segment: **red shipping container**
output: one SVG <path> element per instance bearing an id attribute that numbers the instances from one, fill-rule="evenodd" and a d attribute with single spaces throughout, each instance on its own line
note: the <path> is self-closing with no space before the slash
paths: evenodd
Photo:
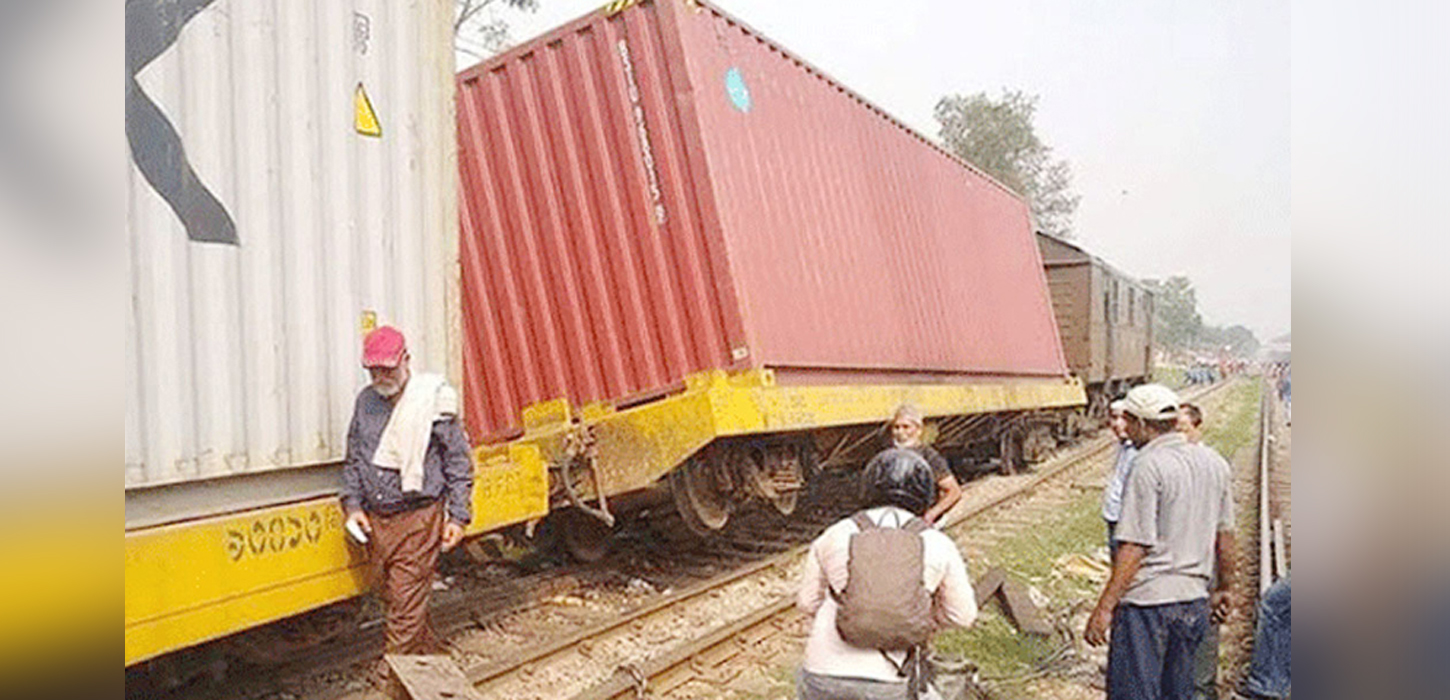
<path id="1" fill-rule="evenodd" d="M 779 383 L 899 383 L 1066 376 L 1066 369 L 1027 205 L 1021 198 L 737 20 L 705 3 L 645 0 L 620 11 L 600 10 L 459 74 L 457 100 L 461 187 L 465 410 L 474 439 L 490 442 L 519 432 L 523 407 L 563 396 L 576 406 L 598 401 L 629 403 L 681 387 L 685 375 L 709 369 L 773 368 Z"/>

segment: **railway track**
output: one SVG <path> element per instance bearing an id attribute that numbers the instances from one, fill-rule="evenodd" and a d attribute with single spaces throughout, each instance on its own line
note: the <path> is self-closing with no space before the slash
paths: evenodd
<path id="1" fill-rule="evenodd" d="M 1224 625 L 1220 643 L 1224 654 L 1219 688 L 1235 686 L 1243 681 L 1251 657 L 1258 600 L 1270 585 L 1288 574 L 1291 552 L 1289 500 L 1290 480 L 1289 434 L 1282 422 L 1283 407 L 1279 403 L 1271 382 L 1262 383 L 1257 425 L 1259 436 L 1254 455 L 1235 463 L 1235 497 L 1240 516 L 1238 523 L 1241 547 L 1238 559 L 1240 576 L 1235 585 L 1234 610 Z"/>
<path id="2" fill-rule="evenodd" d="M 1282 408 L 1277 401 L 1271 386 L 1266 381 L 1261 399 L 1259 451 L 1257 475 L 1258 505 L 1258 548 L 1259 552 L 1258 582 L 1260 595 L 1275 582 L 1288 576 L 1289 568 L 1287 505 L 1287 477 L 1278 473 L 1282 467 L 1276 457 L 1277 426 Z"/>
<path id="3" fill-rule="evenodd" d="M 509 578 L 434 607 L 435 624 L 446 639 L 480 635 L 484 638 L 455 654 L 467 678 L 484 697 L 617 697 L 645 687 L 660 691 L 711 675 L 711 670 L 750 653 L 764 641 L 792 633 L 791 607 L 797 569 L 811 539 L 854 508 L 833 478 L 853 482 L 842 469 L 825 473 L 812 498 L 803 499 L 794 519 L 784 520 L 762 509 L 715 536 L 674 541 L 641 535 L 606 562 L 561 567 Z M 372 665 L 382 642 L 379 620 L 368 620 L 354 634 L 224 686 L 169 694 L 177 700 L 202 696 L 224 700 L 303 697 L 325 700 L 383 697 L 362 687 L 360 670 Z M 1043 483 L 1063 479 L 1109 454 L 1110 440 L 1095 437 L 1050 459 L 1033 474 L 971 483 L 968 490 L 988 490 L 984 500 L 960 511 L 946 529 L 958 533 L 981 515 L 1027 497 Z M 498 631 L 511 618 L 524 627 L 554 611 L 557 603 L 624 581 L 648 580 L 655 594 L 570 617 L 559 629 L 540 632 L 538 641 L 507 643 L 508 635 Z M 708 678 L 719 686 L 730 679 Z"/>
<path id="4" fill-rule="evenodd" d="M 621 536 L 614 556 L 598 563 L 575 563 L 509 576 L 463 594 L 439 596 L 431 611 L 435 627 L 445 640 L 490 627 L 500 618 L 530 614 L 563 599 L 646 581 L 642 594 L 623 599 L 617 609 L 604 610 L 597 618 L 614 619 L 660 605 L 648 602 L 652 591 L 690 590 L 702 582 L 727 580 L 739 572 L 756 570 L 766 560 L 810 540 L 831 523 L 848 513 L 853 504 L 840 499 L 842 488 L 848 485 L 843 473 L 826 474 L 803 499 L 794 518 L 786 519 L 766 509 L 752 510 L 720 534 L 706 538 L 662 536 L 658 533 L 685 527 L 667 518 L 632 524 Z M 323 700 L 356 694 L 383 644 L 382 619 L 368 615 L 355 623 L 355 630 L 268 664 L 244 664 L 227 669 L 226 673 L 201 674 L 185 686 L 164 690 L 128 683 L 129 697 L 224 700 L 305 697 Z M 242 644 L 266 653 L 268 637 Z M 652 596 L 674 601 L 673 593 Z M 489 667 L 487 661 L 472 667 Z"/>
<path id="5" fill-rule="evenodd" d="M 717 627 L 689 642 L 658 656 L 651 657 L 640 663 L 623 665 L 602 682 L 572 696 L 578 700 L 602 700 L 608 698 L 636 697 L 639 692 L 647 690 L 656 697 L 664 697 L 685 684 L 703 679 L 707 684 L 720 686 L 728 674 L 718 670 L 741 655 L 747 655 L 770 639 L 790 633 L 795 624 L 794 598 L 788 593 L 749 613 Z M 1112 444 L 1107 438 L 1097 438 L 1038 473 L 1012 490 L 961 513 L 943 529 L 955 538 L 982 515 L 1027 498 L 1043 483 L 1071 478 L 1083 468 L 1109 456 Z M 804 547 L 780 557 L 781 565 L 794 571 L 805 551 Z M 477 683 L 485 696 L 493 695 L 484 679 Z"/>
<path id="6" fill-rule="evenodd" d="M 722 691 L 737 674 L 730 667 L 760 666 L 774 655 L 768 649 L 783 636 L 800 636 L 803 617 L 794 611 L 793 586 L 746 613 L 706 630 L 658 654 L 642 656 L 641 660 L 617 664 L 610 673 L 595 672 L 603 678 L 566 694 L 556 687 L 544 693 L 500 682 L 508 676 L 573 652 L 583 645 L 597 645 L 599 639 L 629 625 L 644 625 L 648 616 L 678 615 L 674 608 L 750 577 L 784 570 L 794 573 L 807 548 L 805 544 L 752 567 L 701 585 L 672 599 L 662 600 L 636 617 L 583 633 L 510 666 L 485 669 L 467 669 L 466 674 L 482 697 L 570 697 L 576 700 L 604 700 L 613 698 L 668 697 L 688 684 L 699 682 Z M 1031 497 L 1039 488 L 1051 482 L 1069 482 L 1087 468 L 1112 455 L 1110 438 L 1098 437 L 1050 460 L 1029 478 L 1017 483 L 1009 490 L 954 514 L 942 529 L 959 541 L 964 530 L 986 515 Z M 1197 401 L 1227 384 L 1210 386 L 1187 397 Z M 538 672 L 526 674 L 531 680 Z"/>

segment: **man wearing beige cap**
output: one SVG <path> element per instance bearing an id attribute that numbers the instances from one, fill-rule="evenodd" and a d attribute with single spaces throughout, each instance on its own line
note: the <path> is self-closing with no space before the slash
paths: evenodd
<path id="1" fill-rule="evenodd" d="M 1175 429 L 1180 402 L 1176 394 L 1162 385 L 1150 384 L 1133 388 L 1123 401 L 1129 436 L 1139 448 L 1129 473 L 1115 536 L 1119 546 L 1109 581 L 1089 619 L 1084 637 L 1093 646 L 1110 641 L 1108 664 L 1108 699 L 1115 700 L 1138 699 L 1189 700 L 1193 693 L 1194 652 L 1209 624 L 1211 578 L 1217 564 L 1217 587 L 1212 593 L 1213 608 L 1226 609 L 1233 576 L 1233 505 L 1228 472 Z"/>
<path id="2" fill-rule="evenodd" d="M 459 543 L 471 518 L 472 462 L 468 445 L 457 419 L 457 394 L 439 374 L 411 373 L 404 335 L 389 325 L 372 330 L 365 338 L 362 362 L 372 381 L 358 394 L 348 435 L 341 493 L 348 529 L 368 550 L 373 577 L 386 609 L 386 654 L 423 654 L 439 652 L 441 646 L 429 624 L 427 610 L 437 555 Z"/>

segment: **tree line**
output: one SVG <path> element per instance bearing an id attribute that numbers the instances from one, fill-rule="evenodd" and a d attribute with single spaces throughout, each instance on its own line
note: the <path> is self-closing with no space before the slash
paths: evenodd
<path id="1" fill-rule="evenodd" d="M 1222 350 L 1239 357 L 1252 356 L 1262 344 L 1251 330 L 1242 325 L 1218 326 L 1205 323 L 1197 307 L 1196 291 L 1187 276 L 1177 275 L 1161 280 L 1149 279 L 1141 281 L 1155 296 L 1155 308 L 1154 331 L 1156 344 L 1165 350 L 1216 355 Z"/>

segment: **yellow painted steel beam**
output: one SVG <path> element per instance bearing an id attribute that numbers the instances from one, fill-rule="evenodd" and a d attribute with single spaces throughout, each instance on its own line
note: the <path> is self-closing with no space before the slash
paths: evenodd
<path id="1" fill-rule="evenodd" d="M 322 498 L 301 503 L 128 532 L 125 536 L 125 665 L 354 597 L 367 589 L 366 553 L 346 541 L 340 504 L 336 498 Z M 515 444 L 479 451 L 476 457 L 472 535 L 541 516 L 547 512 L 547 469 L 535 445 Z"/>
<path id="2" fill-rule="evenodd" d="M 346 543 L 337 499 L 323 499 L 129 532 L 125 536 L 125 665 L 350 598 L 366 590 L 364 553 Z M 646 487 L 712 441 L 724 437 L 795 431 L 886 420 L 900 402 L 914 402 L 929 416 L 963 415 L 1072 406 L 1086 403 L 1082 385 L 1074 380 L 1024 380 L 953 385 L 777 386 L 770 370 L 731 374 L 715 371 L 688 377 L 684 392 L 620 412 L 600 403 L 582 407 L 577 416 L 594 433 L 601 487 L 609 496 Z M 568 403 L 555 400 L 526 412 L 528 432 L 515 442 L 477 448 L 473 522 L 470 535 L 547 515 L 549 487 L 547 465 L 564 453 L 566 435 L 578 427 Z M 581 484 L 581 491 L 592 492 L 592 484 Z"/>
<path id="3" fill-rule="evenodd" d="M 1087 403 L 1083 385 L 1075 379 L 1030 379 L 961 384 L 788 386 L 777 386 L 771 370 L 755 370 L 731 375 L 716 370 L 688 377 L 685 391 L 642 405 L 617 412 L 595 404 L 581 409 L 582 424 L 594 432 L 602 490 L 609 495 L 635 490 L 649 485 L 716 438 L 803 430 L 884 421 L 903 401 L 917 404 L 927 416 L 966 415 L 1077 406 Z M 563 455 L 565 434 L 578 427 L 562 420 L 558 422 L 535 421 L 519 442 L 538 445 L 547 462 Z M 531 415 L 567 416 L 555 400 Z"/>
<path id="4" fill-rule="evenodd" d="M 127 533 L 125 539 L 125 655 L 127 664 L 346 598 L 364 589 L 364 554 L 348 545 L 342 528 L 343 517 L 336 498 L 325 499 Z"/>

